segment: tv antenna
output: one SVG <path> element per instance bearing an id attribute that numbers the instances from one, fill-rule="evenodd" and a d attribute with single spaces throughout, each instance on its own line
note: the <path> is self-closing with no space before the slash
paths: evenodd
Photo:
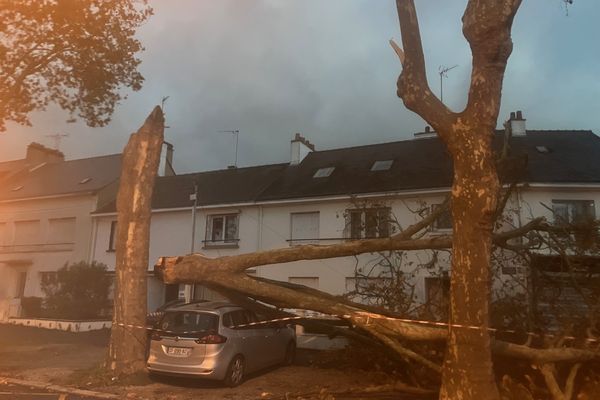
<path id="1" fill-rule="evenodd" d="M 54 148 L 59 151 L 60 151 L 60 146 L 62 139 L 70 136 L 69 134 L 65 133 L 58 133 L 54 134 L 50 134 L 45 136 L 48 137 L 54 140 Z"/>
<path id="2" fill-rule="evenodd" d="M 443 78 L 447 78 L 448 77 L 447 73 L 451 70 L 459 66 L 455 65 L 451 67 L 446 67 L 442 65 L 440 65 L 438 74 L 440 75 L 440 100 L 443 104 Z"/>
<path id="3" fill-rule="evenodd" d="M 217 132 L 222 133 L 228 133 L 234 135 L 235 143 L 235 157 L 233 167 L 237 168 L 238 148 L 239 130 L 220 130 Z"/>

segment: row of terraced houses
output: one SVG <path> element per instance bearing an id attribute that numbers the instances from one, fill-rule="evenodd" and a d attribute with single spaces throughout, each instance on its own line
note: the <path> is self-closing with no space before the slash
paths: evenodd
<path id="1" fill-rule="evenodd" d="M 149 310 L 184 293 L 178 285 L 165 285 L 152 274 L 153 263 L 161 256 L 189 254 L 192 250 L 214 257 L 244 253 L 309 243 L 326 245 L 359 238 L 385 237 L 419 219 L 417 211 L 440 205 L 449 193 L 452 179 L 452 163 L 441 141 L 427 129 L 408 140 L 352 147 L 320 150 L 298 133 L 291 139 L 290 162 L 176 175 L 172 168 L 172 146 L 166 145 L 153 196 L 148 294 Z M 122 157 L 118 154 L 66 161 L 60 152 L 32 142 L 23 159 L 0 163 L 0 320 L 20 316 L 22 297 L 42 296 L 40 283 L 52 277 L 64 264 L 82 261 L 100 261 L 115 270 L 116 197 Z M 600 138 L 590 131 L 527 130 L 522 116 L 519 112 L 509 118 L 510 152 L 526 160 L 524 172 L 507 205 L 507 218 L 518 227 L 537 215 L 551 220 L 558 215 L 569 220 L 596 216 L 600 210 Z M 371 262 L 373 255 L 306 261 L 258 267 L 249 271 L 253 275 L 310 286 L 333 294 L 352 292 L 356 285 L 356 269 Z M 424 302 L 447 285 L 449 270 L 447 260 L 441 259 L 445 274 L 432 274 L 426 269 L 417 270 L 414 275 L 416 301 Z M 451 218 L 443 214 L 426 234 L 431 235 L 451 232 Z M 500 273 L 513 277 L 528 274 L 523 268 L 506 266 Z M 192 293 L 197 298 L 214 295 L 198 285 Z M 408 258 L 416 262 L 426 262 L 426 253 L 413 252 Z M 495 140 L 497 150 L 504 144 L 505 131 L 497 131 Z M 588 268 L 595 268 L 597 263 L 593 259 Z"/>

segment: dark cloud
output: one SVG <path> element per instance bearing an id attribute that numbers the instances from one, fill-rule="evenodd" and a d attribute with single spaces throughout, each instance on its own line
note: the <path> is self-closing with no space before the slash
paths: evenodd
<path id="1" fill-rule="evenodd" d="M 166 104 L 168 128 L 167 137 L 176 147 L 176 169 L 181 172 L 225 167 L 233 161 L 233 136 L 217 132 L 221 130 L 239 129 L 239 164 L 244 165 L 288 161 L 289 141 L 295 132 L 302 132 L 321 149 L 408 138 L 425 125 L 421 119 L 405 109 L 394 91 L 400 64 L 386 41 L 400 36 L 393 0 L 218 0 L 193 0 L 161 1 L 155 0 L 155 16 L 138 32 L 146 48 L 143 58 L 142 71 L 147 80 L 141 92 L 131 94 L 115 114 L 110 127 L 93 130 L 80 124 L 66 124 L 64 114 L 55 109 L 35 115 L 32 128 L 14 127 L 0 139 L 0 159 L 19 158 L 30 140 L 52 143 L 45 135 L 59 131 L 71 133 L 61 146 L 71 159 L 121 151 L 128 137 L 163 96 L 171 96 Z M 596 75 L 600 57 L 596 44 L 596 22 L 590 15 L 598 15 L 600 5 L 593 2 L 577 2 L 566 17 L 561 0 L 524 2 L 514 28 L 515 49 L 506 76 L 501 119 L 511 110 L 519 108 L 525 111 L 529 126 L 536 128 L 591 128 L 600 133 L 597 95 L 599 87 Z M 466 0 L 447 2 L 418 2 L 431 87 L 439 93 L 438 66 L 458 65 L 444 82 L 445 101 L 457 111 L 465 105 L 470 71 L 470 52 L 461 32 L 460 19 Z"/>

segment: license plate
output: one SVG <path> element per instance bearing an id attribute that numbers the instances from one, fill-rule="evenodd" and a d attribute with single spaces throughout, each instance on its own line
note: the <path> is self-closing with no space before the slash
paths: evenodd
<path id="1" fill-rule="evenodd" d="M 191 348 L 177 347 L 168 347 L 167 352 L 168 355 L 178 357 L 189 357 L 191 353 Z"/>

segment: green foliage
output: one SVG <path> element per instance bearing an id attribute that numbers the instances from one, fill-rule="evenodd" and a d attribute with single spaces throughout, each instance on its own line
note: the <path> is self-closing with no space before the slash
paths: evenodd
<path id="1" fill-rule="evenodd" d="M 21 306 L 23 311 L 24 317 L 31 318 L 37 318 L 42 317 L 42 298 L 38 297 L 22 297 L 21 300 Z"/>
<path id="2" fill-rule="evenodd" d="M 67 265 L 57 271 L 56 280 L 42 282 L 41 288 L 46 296 L 44 303 L 46 316 L 53 318 L 78 319 L 91 319 L 99 317 L 108 304 L 108 297 L 112 279 L 107 274 L 107 269 L 106 265 L 94 262 L 90 264 L 82 262 L 71 265 Z"/>
<path id="3" fill-rule="evenodd" d="M 119 89 L 123 86 L 139 91 L 144 77 L 136 70 L 141 61 L 135 55 L 144 49 L 134 35 L 139 26 L 153 13 L 146 0 L 0 0 L 0 84 L 0 131 L 5 130 L 6 120 L 29 125 L 28 114 L 36 110 L 43 110 L 49 103 L 56 103 L 73 117 L 81 117 L 90 126 L 102 126 L 108 123 L 116 105 L 122 98 Z"/>

